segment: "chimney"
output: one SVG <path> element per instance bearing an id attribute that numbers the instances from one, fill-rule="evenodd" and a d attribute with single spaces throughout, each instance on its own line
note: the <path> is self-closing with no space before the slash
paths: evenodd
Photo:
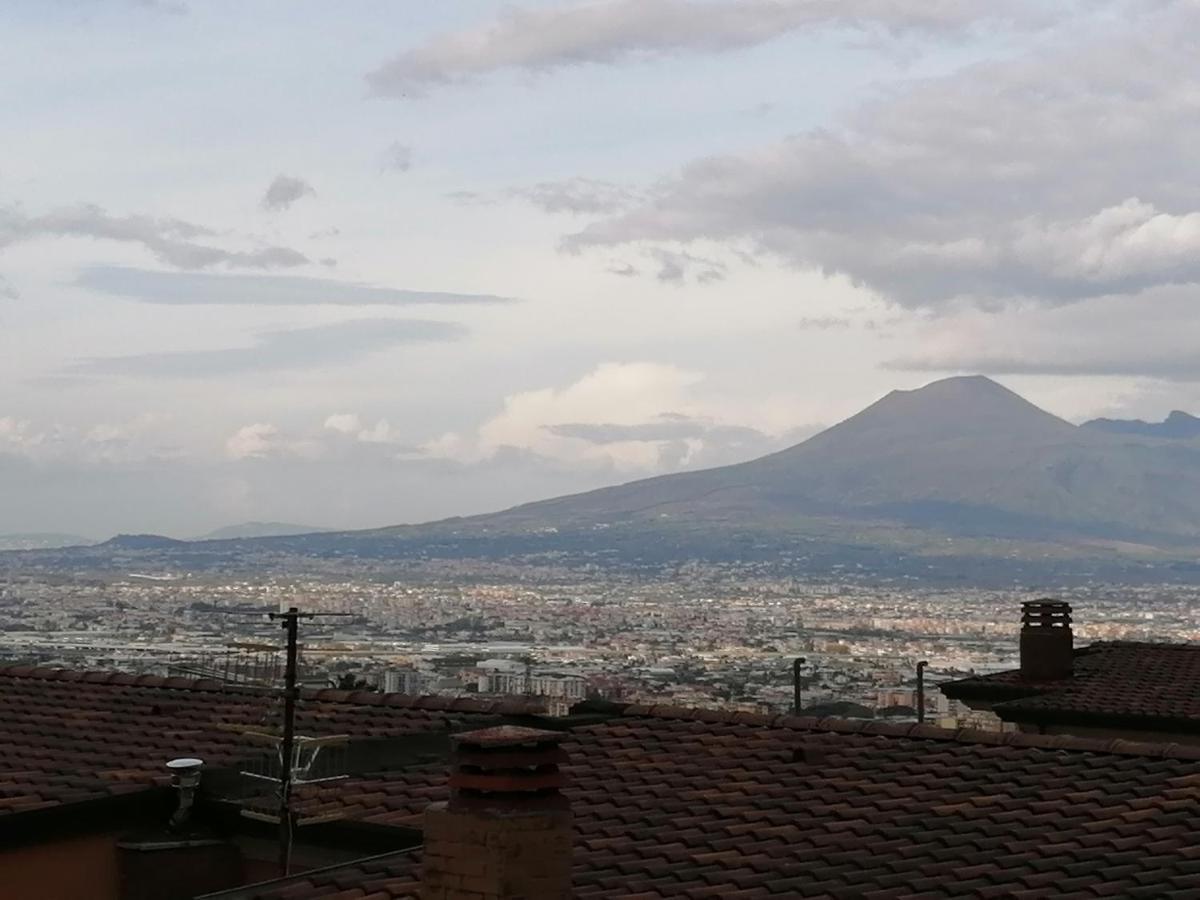
<path id="1" fill-rule="evenodd" d="M 502 726 L 452 736 L 453 750 L 450 776 L 451 800 L 429 806 L 425 812 L 421 900 L 556 900 L 571 897 L 571 857 L 572 821 L 567 799 L 559 792 L 565 778 L 558 767 L 568 759 L 559 746 L 563 733 L 515 726 Z"/>
<path id="2" fill-rule="evenodd" d="M 1022 603 L 1022 627 L 1020 635 L 1020 672 L 1022 680 L 1035 682 L 1057 680 L 1071 677 L 1073 669 L 1073 636 L 1071 626 L 1071 608 L 1068 603 L 1049 599 L 1041 599 Z"/>
<path id="3" fill-rule="evenodd" d="M 177 795 L 176 807 L 170 818 L 150 827 L 120 836 L 116 844 L 119 896 L 125 900 L 178 900 L 230 889 L 244 883 L 241 850 L 231 842 L 196 820 L 194 805 L 203 767 L 203 761 L 194 757 L 169 760 L 166 767 Z"/>

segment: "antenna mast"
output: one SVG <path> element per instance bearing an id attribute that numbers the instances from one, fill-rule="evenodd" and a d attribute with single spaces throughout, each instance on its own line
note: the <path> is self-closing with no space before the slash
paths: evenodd
<path id="1" fill-rule="evenodd" d="M 292 784 L 294 776 L 295 708 L 298 695 L 297 679 L 298 628 L 300 618 L 310 618 L 314 615 L 302 613 L 294 606 L 284 613 L 270 613 L 269 618 L 282 620 L 282 627 L 286 632 L 285 684 L 283 692 L 284 706 L 279 795 L 279 866 L 285 878 L 290 868 L 292 836 L 294 822 L 290 805 Z"/>

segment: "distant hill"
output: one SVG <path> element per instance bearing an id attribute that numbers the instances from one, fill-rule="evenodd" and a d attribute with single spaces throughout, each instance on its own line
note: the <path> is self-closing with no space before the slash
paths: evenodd
<path id="1" fill-rule="evenodd" d="M 330 529 L 278 522 L 248 522 L 217 529 L 194 539 L 199 541 L 218 540 L 232 540 L 320 533 Z"/>
<path id="2" fill-rule="evenodd" d="M 1124 420 L 1100 418 L 1085 422 L 1081 427 L 1117 434 L 1143 436 L 1186 440 L 1200 438 L 1200 418 L 1178 410 L 1171 412 L 1163 422 L 1155 423 L 1138 420 Z"/>
<path id="3" fill-rule="evenodd" d="M 53 549 L 77 546 L 86 546 L 96 543 L 93 539 L 71 534 L 49 533 L 15 533 L 13 534 L 0 534 L 0 551 L 43 549 Z"/>
<path id="4" fill-rule="evenodd" d="M 101 549 L 129 551 L 168 550 L 185 546 L 187 542 L 160 535 L 152 534 L 120 534 L 96 546 Z"/>

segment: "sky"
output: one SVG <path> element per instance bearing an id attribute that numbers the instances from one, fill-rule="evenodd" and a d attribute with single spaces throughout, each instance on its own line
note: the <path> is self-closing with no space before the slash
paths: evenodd
<path id="1" fill-rule="evenodd" d="M 0 18 L 0 533 L 63 532 L 96 538 L 141 531 L 188 537 L 242 521 L 281 521 L 328 528 L 372 527 L 474 513 L 636 478 L 748 459 L 800 441 L 888 393 L 959 373 L 985 373 L 1072 422 L 1102 415 L 1159 419 L 1175 407 L 1200 413 L 1200 178 L 1200 0 L 449 0 L 433 3 L 398 0 L 9 0 Z"/>

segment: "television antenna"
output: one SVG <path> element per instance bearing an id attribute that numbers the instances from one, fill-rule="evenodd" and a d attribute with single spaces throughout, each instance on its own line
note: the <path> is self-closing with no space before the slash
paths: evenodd
<path id="1" fill-rule="evenodd" d="M 251 741 L 277 748 L 269 757 L 269 761 L 278 761 L 278 768 L 268 764 L 265 772 L 243 771 L 243 776 L 277 785 L 277 810 L 273 813 L 249 809 L 241 810 L 244 817 L 279 824 L 279 864 L 282 876 L 286 877 L 290 870 L 293 836 L 295 827 L 333 819 L 341 816 L 322 816 L 298 820 L 292 807 L 292 791 L 294 786 L 346 779 L 346 774 L 321 774 L 336 770 L 336 750 L 345 748 L 349 741 L 349 735 L 306 736 L 296 734 L 296 706 L 299 699 L 298 674 L 298 635 L 300 621 L 324 617 L 348 616 L 352 614 L 304 612 L 292 605 L 286 612 L 270 612 L 268 618 L 279 622 L 286 635 L 284 682 L 280 695 L 283 701 L 282 724 L 278 730 L 268 728 L 241 732 Z"/>

